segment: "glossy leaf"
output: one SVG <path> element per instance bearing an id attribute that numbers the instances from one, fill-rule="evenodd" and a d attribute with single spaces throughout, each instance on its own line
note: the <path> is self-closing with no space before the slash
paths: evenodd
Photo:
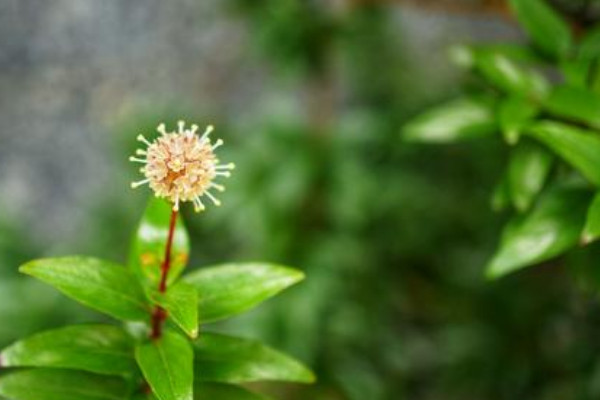
<path id="1" fill-rule="evenodd" d="M 583 232 L 582 237 L 582 241 L 584 244 L 588 244 L 600 238 L 600 193 L 597 193 L 592 202 L 588 210 L 586 219 L 586 223 Z"/>
<path id="2" fill-rule="evenodd" d="M 119 327 L 107 325 L 79 325 L 43 332 L 17 342 L 2 351 L 0 355 L 2 366 L 7 367 L 50 367 L 55 368 L 78 369 L 101 374 L 116 375 L 130 375 L 136 370 L 136 366 L 133 355 L 133 339 Z"/>
<path id="3" fill-rule="evenodd" d="M 161 338 L 137 345 L 135 356 L 138 364 L 146 380 L 159 400 L 191 400 L 193 396 L 193 350 L 187 339 L 171 331 L 165 331 Z"/>
<path id="4" fill-rule="evenodd" d="M 125 268 L 111 262 L 89 257 L 75 257 L 68 257 L 41 259 L 32 261 L 20 267 L 20 271 L 51 285 L 73 299 L 89 307 L 119 319 L 128 320 L 146 320 L 149 307 L 140 285 L 132 274 Z"/>
<path id="5" fill-rule="evenodd" d="M 262 396 L 249 391 L 241 387 L 233 385 L 217 383 L 199 382 L 194 389 L 194 399 L 197 400 L 268 400 Z"/>
<path id="6" fill-rule="evenodd" d="M 500 127 L 507 143 L 513 145 L 518 142 L 522 131 L 533 119 L 539 113 L 539 108 L 537 104 L 525 98 L 518 96 L 513 96 L 501 101 L 499 108 L 499 115 L 498 115 Z"/>
<path id="7" fill-rule="evenodd" d="M 591 196 L 586 190 L 578 189 L 555 189 L 544 196 L 529 214 L 515 217 L 505 228 L 499 248 L 488 265 L 487 272 L 488 276 L 494 278 L 499 277 L 524 267 L 536 264 L 554 257 L 576 245 L 583 229 L 587 207 Z"/>
<path id="8" fill-rule="evenodd" d="M 418 116 L 404 126 L 403 133 L 405 140 L 418 142 L 435 143 L 449 143 L 461 140 L 493 135 L 497 126 L 494 111 L 494 104 L 486 99 L 478 98 L 467 98 L 452 101 L 434 108 Z"/>
<path id="9" fill-rule="evenodd" d="M 570 50 L 572 43 L 572 37 L 570 29 L 566 22 L 543 0 L 510 0 L 510 4 L 518 19 L 530 37 L 540 50 L 549 55 L 559 58 L 565 56 Z"/>
<path id="10" fill-rule="evenodd" d="M 573 87 L 569 86 L 557 86 L 545 100 L 543 104 L 544 108 L 552 114 L 586 124 L 592 127 L 600 128 L 600 95 L 584 88 Z"/>
<path id="11" fill-rule="evenodd" d="M 527 129 L 527 133 L 542 142 L 557 154 L 578 170 L 591 182 L 600 187 L 600 137 L 594 132 L 589 131 L 577 128 L 561 123 L 549 121 L 543 121 L 531 126 Z"/>
<path id="12" fill-rule="evenodd" d="M 154 301 L 168 311 L 168 316 L 188 335 L 193 338 L 197 337 L 199 321 L 198 316 L 198 294 L 195 287 L 184 282 L 179 282 L 168 289 L 167 293 L 163 295 L 158 293 L 154 292 L 153 297 Z"/>
<path id="13" fill-rule="evenodd" d="M 266 346 L 257 341 L 212 333 L 205 333 L 194 342 L 196 379 L 203 381 L 237 383 L 261 381 L 283 381 L 307 383 L 313 383 L 315 378 L 312 372 L 299 362 L 284 354 Z"/>
<path id="14" fill-rule="evenodd" d="M 149 201 L 133 241 L 130 259 L 130 265 L 143 282 L 145 287 L 156 288 L 160 281 L 162 263 L 165 257 L 165 250 L 169 229 L 172 210 L 172 206 L 164 200 L 152 197 Z M 178 215 L 174 236 L 171 257 L 171 267 L 169 273 L 168 282 L 172 283 L 176 280 L 186 266 L 189 254 L 189 239 L 182 218 Z"/>
<path id="15" fill-rule="evenodd" d="M 522 212 L 527 210 L 543 187 L 552 166 L 553 155 L 536 143 L 528 142 L 522 142 L 512 152 L 508 167 L 508 176 L 509 188 L 513 204 L 517 210 Z"/>
<path id="16" fill-rule="evenodd" d="M 128 398 L 128 388 L 125 382 L 118 378 L 96 375 L 85 372 L 48 369 L 33 369 L 13 372 L 0 376 L 0 397 L 15 400 L 119 400 Z"/>
<path id="17" fill-rule="evenodd" d="M 263 263 L 236 263 L 200 269 L 184 277 L 185 281 L 197 288 L 199 299 L 199 316 L 201 322 L 215 321 L 241 313 L 257 305 L 263 301 L 275 295 L 290 286 L 304 279 L 304 275 L 301 271 L 286 267 Z"/>

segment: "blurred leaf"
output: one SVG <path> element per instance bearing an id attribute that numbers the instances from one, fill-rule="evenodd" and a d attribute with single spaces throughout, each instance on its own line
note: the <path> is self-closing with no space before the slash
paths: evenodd
<path id="1" fill-rule="evenodd" d="M 71 298 L 89 307 L 119 319 L 126 320 L 146 320 L 148 315 L 148 306 L 142 290 L 134 276 L 125 268 L 114 263 L 94 258 L 73 256 L 69 257 L 40 259 L 29 262 L 20 267 L 20 271 L 53 286 Z"/>
<path id="2" fill-rule="evenodd" d="M 268 400 L 262 396 L 249 391 L 239 386 L 217 383 L 200 382 L 195 385 L 194 390 L 194 399 L 197 400 Z"/>
<path id="3" fill-rule="evenodd" d="M 499 123 L 505 139 L 506 143 L 513 145 L 517 143 L 523 129 L 539 112 L 539 108 L 537 104 L 525 98 L 518 96 L 512 96 L 505 99 L 500 103 L 499 110 Z"/>
<path id="4" fill-rule="evenodd" d="M 552 166 L 553 159 L 552 154 L 538 144 L 530 142 L 521 142 L 512 152 L 508 167 L 508 176 L 511 198 L 516 209 L 522 212 L 528 209 L 539 192 L 541 191 Z"/>
<path id="5" fill-rule="evenodd" d="M 199 315 L 201 322 L 210 322 L 236 315 L 254 307 L 265 300 L 275 295 L 290 286 L 304 279 L 304 274 L 299 270 L 271 264 L 259 263 L 241 263 L 237 264 L 228 264 L 200 269 L 184 277 L 185 281 L 196 287 L 199 297 Z"/>
<path id="6" fill-rule="evenodd" d="M 496 130 L 496 125 L 493 102 L 479 98 L 466 98 L 452 101 L 443 105 L 437 106 L 418 116 L 404 126 L 403 131 L 404 138 L 409 141 L 435 143 L 448 143 L 460 140 L 492 135 Z"/>
<path id="7" fill-rule="evenodd" d="M 168 311 L 168 316 L 187 334 L 194 339 L 198 334 L 198 294 L 195 287 L 184 282 L 178 282 L 173 286 L 168 288 L 166 294 L 161 294 L 155 291 L 152 296 L 154 301 Z"/>
<path id="8" fill-rule="evenodd" d="M 210 333 L 204 333 L 199 339 L 194 342 L 196 380 L 207 381 L 237 383 L 263 381 L 283 381 L 307 383 L 312 383 L 315 379 L 313 373 L 299 362 L 284 354 L 268 347 L 257 341 Z"/>
<path id="9" fill-rule="evenodd" d="M 491 199 L 491 207 L 493 211 L 498 212 L 503 210 L 511 203 L 511 199 L 509 187 L 508 182 L 508 174 L 504 173 L 501 178 L 494 188 Z"/>
<path id="10" fill-rule="evenodd" d="M 600 193 L 597 193 L 592 202 L 588 210 L 586 221 L 582 236 L 582 241 L 584 244 L 588 244 L 596 240 L 600 237 Z"/>
<path id="11" fill-rule="evenodd" d="M 542 121 L 531 126 L 527 129 L 527 133 L 545 144 L 556 153 L 578 170 L 591 182 L 597 186 L 600 186 L 600 139 L 595 132 L 580 129 L 561 123 L 549 121 Z"/>
<path id="12" fill-rule="evenodd" d="M 158 339 L 137 345 L 135 356 L 138 363 L 146 380 L 159 400 L 192 400 L 193 394 L 193 351 L 189 342 L 183 337 L 171 331 L 164 331 L 162 336 Z"/>
<path id="13" fill-rule="evenodd" d="M 132 244 L 132 251 L 130 257 L 130 265 L 143 282 L 145 287 L 156 288 L 160 282 L 161 266 L 165 256 L 165 250 L 168 234 L 172 210 L 172 206 L 164 200 L 152 197 L 149 201 Z M 182 218 L 178 215 L 174 236 L 171 257 L 171 265 L 168 278 L 168 283 L 174 282 L 182 272 L 187 263 L 189 254 L 189 239 Z"/>
<path id="14" fill-rule="evenodd" d="M 118 375 L 131 375 L 136 369 L 133 354 L 133 342 L 130 336 L 120 328 L 108 325 L 82 325 L 62 328 L 37 334 L 17 342 L 0 352 L 0 359 L 3 367 L 50 367 L 55 368 L 78 369 L 101 374 Z"/>
<path id="15" fill-rule="evenodd" d="M 565 86 L 556 86 L 549 96 L 544 100 L 543 105 L 550 113 L 577 121 L 585 123 L 593 127 L 600 128 L 600 113 L 597 111 L 600 110 L 600 95 L 584 88 L 580 88 Z"/>
<path id="16" fill-rule="evenodd" d="M 590 60 L 578 58 L 576 59 L 570 59 L 562 61 L 560 65 L 561 72 L 563 73 L 565 80 L 566 86 L 577 88 L 586 89 L 588 85 L 588 76 L 593 62 Z"/>
<path id="17" fill-rule="evenodd" d="M 512 9 L 534 43 L 546 54 L 559 58 L 566 56 L 570 50 L 572 43 L 572 38 L 570 29 L 567 23 L 543 0 L 510 0 L 510 4 Z"/>
<path id="18" fill-rule="evenodd" d="M 128 388 L 124 381 L 120 379 L 92 374 L 84 372 L 47 369 L 32 369 L 13 372 L 0 376 L 0 396 L 13 400 L 109 400 L 126 399 L 128 395 Z"/>
<path id="19" fill-rule="evenodd" d="M 545 261 L 562 253 L 577 244 L 585 221 L 585 216 L 590 197 L 587 191 L 579 189 L 555 189 L 542 197 L 536 207 L 528 214 L 516 217 L 505 227 L 500 245 L 487 267 L 488 277 L 495 278 L 505 275 L 518 269 Z"/>
<path id="20" fill-rule="evenodd" d="M 585 36 L 582 39 L 579 47 L 578 58 L 584 60 L 588 60 L 590 61 L 600 57 L 600 27 L 596 26 L 596 27 L 586 32 Z"/>

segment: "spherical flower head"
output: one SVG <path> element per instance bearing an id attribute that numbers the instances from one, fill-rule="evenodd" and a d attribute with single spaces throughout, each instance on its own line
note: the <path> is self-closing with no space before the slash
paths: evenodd
<path id="1" fill-rule="evenodd" d="M 233 164 L 220 164 L 214 150 L 224 143 L 220 138 L 213 145 L 208 137 L 214 128 L 209 125 L 201 136 L 196 135 L 199 126 L 193 125 L 187 130 L 184 121 L 178 121 L 178 131 L 168 132 L 164 124 L 160 124 L 156 130 L 162 135 L 152 142 L 140 135 L 137 139 L 148 146 L 144 149 L 138 149 L 135 154 L 139 157 L 130 157 L 130 161 L 145 164 L 140 170 L 146 178 L 130 185 L 134 188 L 148 184 L 157 197 L 168 199 L 173 205 L 173 209 L 178 211 L 180 202 L 193 201 L 196 211 L 204 210 L 203 196 L 208 197 L 215 205 L 220 206 L 220 201 L 211 193 L 212 189 L 223 192 L 224 187 L 214 182 L 217 177 L 230 177 L 230 170 L 235 169 Z"/>

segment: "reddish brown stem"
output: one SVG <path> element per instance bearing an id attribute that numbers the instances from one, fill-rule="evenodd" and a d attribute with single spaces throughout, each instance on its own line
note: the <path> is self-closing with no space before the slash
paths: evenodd
<path id="1" fill-rule="evenodd" d="M 172 247 L 178 211 L 173 210 L 171 214 L 164 259 L 161 265 L 161 274 L 159 286 L 159 293 L 165 293 L 167 288 L 167 282 L 168 276 L 171 266 L 171 259 Z M 153 339 L 159 339 L 162 335 L 162 328 L 167 315 L 166 311 L 161 306 L 156 306 L 153 312 L 151 320 L 151 330 L 150 337 Z"/>

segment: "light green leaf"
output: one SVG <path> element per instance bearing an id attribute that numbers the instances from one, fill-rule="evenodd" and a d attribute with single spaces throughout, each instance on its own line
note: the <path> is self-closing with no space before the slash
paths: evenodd
<path id="1" fill-rule="evenodd" d="M 0 359 L 3 367 L 46 367 L 72 369 L 78 369 L 101 374 L 116 375 L 130 375 L 136 370 L 136 366 L 133 355 L 133 339 L 119 327 L 107 325 L 81 325 L 67 327 L 40 333 L 19 341 L 0 352 Z"/>
<path id="2" fill-rule="evenodd" d="M 461 140 L 493 135 L 497 127 L 494 111 L 494 104 L 487 99 L 477 98 L 466 98 L 452 101 L 436 107 L 418 116 L 404 126 L 403 131 L 404 139 L 408 141 L 432 143 L 449 143 Z"/>
<path id="3" fill-rule="evenodd" d="M 543 107 L 549 112 L 555 115 L 584 123 L 592 127 L 600 128 L 600 95 L 584 88 L 573 87 L 569 86 L 556 86 L 543 103 Z"/>
<path id="4" fill-rule="evenodd" d="M 0 376 L 0 397 L 15 400 L 122 400 L 128 398 L 128 388 L 125 382 L 118 378 L 96 375 L 84 372 L 48 369 L 34 369 L 13 372 Z"/>
<path id="5" fill-rule="evenodd" d="M 284 354 L 266 346 L 257 341 L 239 338 L 212 333 L 205 333 L 194 342 L 196 379 L 203 381 L 237 383 L 263 381 L 283 381 L 307 383 L 313 383 L 315 378 L 312 372 L 299 362 Z"/>
<path id="6" fill-rule="evenodd" d="M 73 299 L 91 308 L 122 320 L 147 320 L 149 307 L 140 285 L 132 274 L 125 268 L 114 263 L 94 258 L 73 256 L 71 257 L 53 258 L 34 260 L 20 267 L 20 271 L 51 285 Z"/>
<path id="7" fill-rule="evenodd" d="M 556 122 L 548 121 L 543 121 L 530 126 L 526 132 L 543 143 L 578 170 L 591 182 L 597 186 L 600 186 L 600 137 L 594 132 L 581 129 L 568 125 Z"/>
<path id="8" fill-rule="evenodd" d="M 195 287 L 184 282 L 178 282 L 167 290 L 167 294 L 161 294 L 155 291 L 152 296 L 154 301 L 168 311 L 168 316 L 188 335 L 193 338 L 197 337 L 199 321 L 198 316 L 198 294 Z"/>
<path id="9" fill-rule="evenodd" d="M 133 241 L 129 265 L 144 282 L 144 286 L 153 289 L 158 287 L 161 275 L 161 266 L 164 260 L 172 210 L 172 205 L 161 199 L 152 197 L 149 201 Z M 174 282 L 186 266 L 189 254 L 189 239 L 182 218 L 178 215 L 176 224 L 171 255 L 171 264 L 168 279 L 169 284 Z"/>
<path id="10" fill-rule="evenodd" d="M 594 198 L 588 210 L 586 219 L 586 223 L 583 232 L 582 237 L 582 241 L 584 244 L 588 244 L 600 238 L 600 193 L 597 193 Z"/>
<path id="11" fill-rule="evenodd" d="M 584 225 L 586 212 L 590 197 L 589 191 L 580 189 L 555 189 L 542 197 L 536 206 L 529 214 L 515 217 L 505 228 L 500 245 L 487 268 L 488 277 L 496 278 L 527 266 L 533 265 L 552 258 L 562 253 L 577 244 Z"/>
<path id="12" fill-rule="evenodd" d="M 588 85 L 589 75 L 593 62 L 590 60 L 579 58 L 577 59 L 573 59 L 563 60 L 560 64 L 560 70 L 564 77 L 565 84 L 570 87 L 586 89 Z"/>
<path id="13" fill-rule="evenodd" d="M 199 316 L 201 322 L 215 321 L 241 313 L 255 306 L 292 285 L 304 279 L 304 275 L 301 271 L 286 267 L 263 263 L 236 263 L 200 269 L 182 278 L 196 288 L 199 296 Z"/>
<path id="14" fill-rule="evenodd" d="M 570 29 L 567 23 L 543 0 L 510 0 L 510 4 L 512 9 L 534 43 L 546 54 L 559 58 L 564 57 L 570 50 L 572 43 L 572 37 Z"/>
<path id="15" fill-rule="evenodd" d="M 539 106 L 533 102 L 525 98 L 518 96 L 513 96 L 503 100 L 500 104 L 498 117 L 500 126 L 506 142 L 511 145 L 516 144 L 519 140 L 522 131 L 535 117 L 539 111 Z"/>
<path id="16" fill-rule="evenodd" d="M 189 342 L 179 334 L 166 330 L 160 338 L 138 345 L 136 349 L 135 356 L 145 378 L 158 400 L 192 400 L 193 396 L 193 351 Z"/>
<path id="17" fill-rule="evenodd" d="M 523 212 L 529 208 L 535 198 L 541 190 L 551 169 L 553 158 L 551 153 L 536 143 L 530 142 L 522 142 L 512 151 L 508 167 L 508 176 L 509 188 L 513 204 L 518 211 Z"/>
<path id="18" fill-rule="evenodd" d="M 238 386 L 226 384 L 216 383 L 200 382 L 195 385 L 194 392 L 194 399 L 197 400 L 267 400 L 266 398 L 260 395 L 256 394 Z"/>

